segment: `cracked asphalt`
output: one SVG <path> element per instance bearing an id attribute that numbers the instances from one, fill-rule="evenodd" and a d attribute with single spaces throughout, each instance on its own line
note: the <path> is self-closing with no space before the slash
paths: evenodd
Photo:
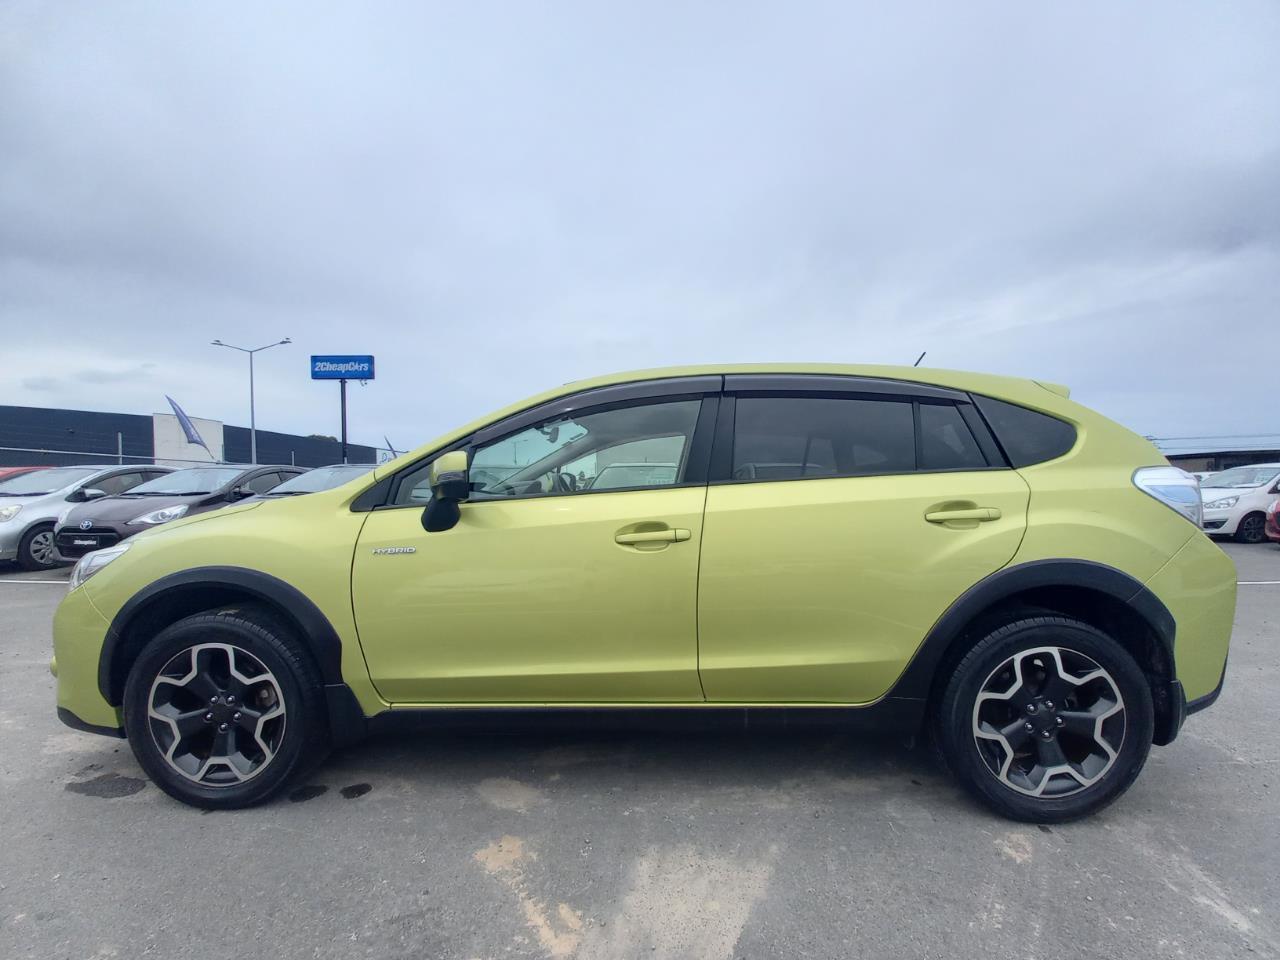
<path id="1" fill-rule="evenodd" d="M 71 731 L 56 720 L 48 629 L 63 588 L 57 574 L 0 573 L 0 958 L 226 958 L 247 954 L 284 958 L 841 958 L 1280 957 L 1280 583 L 1280 555 L 1280 546 L 1227 546 L 1243 580 L 1225 692 L 1215 707 L 1190 719 L 1175 745 L 1156 749 L 1136 786 L 1110 809 L 1086 822 L 1042 829 L 999 820 L 967 800 L 921 749 L 833 732 L 727 736 L 574 734 L 427 736 L 374 740 L 333 756 L 309 782 L 265 808 L 205 814 L 173 802 L 147 782 L 124 743 Z"/>

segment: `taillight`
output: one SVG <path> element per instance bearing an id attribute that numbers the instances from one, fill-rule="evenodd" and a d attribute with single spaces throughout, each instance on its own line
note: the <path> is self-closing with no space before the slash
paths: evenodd
<path id="1" fill-rule="evenodd" d="M 1133 475 L 1133 482 L 1137 488 L 1163 503 L 1199 527 L 1202 525 L 1202 502 L 1199 481 L 1191 474 L 1172 466 L 1139 468 Z"/>

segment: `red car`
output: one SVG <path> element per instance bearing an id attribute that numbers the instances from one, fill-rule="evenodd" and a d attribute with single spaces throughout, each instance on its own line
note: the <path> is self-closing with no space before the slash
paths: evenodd
<path id="1" fill-rule="evenodd" d="M 1270 505 L 1266 514 L 1265 531 L 1267 536 L 1274 541 L 1280 542 L 1280 499 Z"/>
<path id="2" fill-rule="evenodd" d="M 12 466 L 10 467 L 0 466 L 0 480 L 4 480 L 18 475 L 48 468 L 45 466 Z"/>

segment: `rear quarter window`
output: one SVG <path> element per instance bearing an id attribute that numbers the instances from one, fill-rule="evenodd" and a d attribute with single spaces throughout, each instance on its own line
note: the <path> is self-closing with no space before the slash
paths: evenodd
<path id="1" fill-rule="evenodd" d="M 1003 401 L 974 394 L 974 401 L 1004 450 L 1013 467 L 1023 467 L 1057 458 L 1069 452 L 1075 444 L 1077 435 L 1074 425 L 1051 416 Z"/>

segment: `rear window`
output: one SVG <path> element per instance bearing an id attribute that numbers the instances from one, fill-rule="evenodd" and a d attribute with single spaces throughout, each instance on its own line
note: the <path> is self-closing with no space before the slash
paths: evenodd
<path id="1" fill-rule="evenodd" d="M 1024 467 L 1059 457 L 1071 450 L 1076 440 L 1076 431 L 1074 426 L 1054 417 L 1013 404 L 974 394 L 973 398 L 1014 467 Z"/>
<path id="2" fill-rule="evenodd" d="M 782 480 L 810 477 L 912 472 L 915 468 L 915 455 L 912 404 L 908 402 L 844 398 L 797 397 L 739 397 L 736 407 L 732 475 L 734 480 Z"/>

